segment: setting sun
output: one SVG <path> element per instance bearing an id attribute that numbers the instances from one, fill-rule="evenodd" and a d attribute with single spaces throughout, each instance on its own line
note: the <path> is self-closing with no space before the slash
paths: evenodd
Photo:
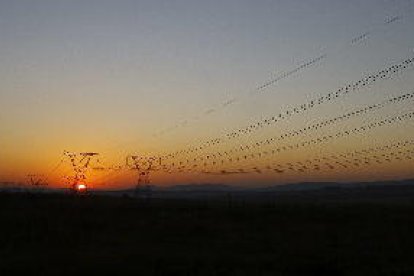
<path id="1" fill-rule="evenodd" d="M 77 187 L 78 190 L 81 191 L 86 189 L 88 187 L 84 184 L 78 184 Z"/>

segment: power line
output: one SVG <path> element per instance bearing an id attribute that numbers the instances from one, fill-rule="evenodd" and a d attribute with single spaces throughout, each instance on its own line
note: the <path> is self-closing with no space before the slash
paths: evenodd
<path id="1" fill-rule="evenodd" d="M 315 57 L 311 58 L 295 67 L 294 68 L 282 73 L 258 86 L 243 96 L 238 96 L 232 97 L 213 107 L 211 107 L 204 111 L 200 114 L 191 118 L 186 119 L 175 125 L 162 131 L 154 136 L 163 135 L 180 127 L 188 125 L 189 122 L 198 120 L 204 116 L 209 115 L 225 108 L 237 102 L 240 102 L 260 92 L 261 93 L 268 88 L 282 80 L 300 72 L 320 62 L 330 56 L 334 56 L 350 47 L 353 47 L 361 42 L 366 40 L 373 36 L 377 32 L 383 31 L 381 29 L 401 20 L 407 15 L 400 14 L 392 17 L 388 17 L 381 22 L 376 24 L 369 30 L 362 31 L 357 35 L 351 38 L 344 46 L 337 49 L 334 49 L 330 52 L 328 51 Z M 408 12 L 405 8 L 403 12 Z"/>
<path id="2" fill-rule="evenodd" d="M 176 168 L 180 170 L 190 170 L 195 169 L 196 171 L 199 167 L 216 166 L 220 166 L 226 164 L 235 163 L 248 160 L 255 159 L 267 156 L 271 156 L 277 154 L 287 151 L 304 147 L 313 146 L 331 141 L 336 139 L 345 137 L 356 134 L 361 134 L 372 129 L 389 125 L 414 118 L 414 112 L 409 112 L 403 114 L 364 125 L 351 129 L 337 132 L 337 133 L 331 135 L 327 135 L 297 143 L 278 147 L 256 153 L 234 156 L 227 156 L 218 160 L 218 161 L 205 160 L 202 165 L 196 164 L 178 164 L 174 163 L 168 164 L 164 164 L 164 168 Z"/>
<path id="3" fill-rule="evenodd" d="M 366 76 L 359 80 L 344 86 L 336 90 L 294 107 L 281 112 L 271 117 L 266 118 L 256 122 L 246 127 L 234 131 L 217 138 L 212 139 L 198 146 L 188 148 L 161 156 L 162 160 L 173 158 L 175 158 L 180 155 L 184 154 L 197 152 L 209 147 L 224 143 L 226 141 L 237 138 L 243 135 L 249 135 L 256 131 L 287 119 L 296 114 L 302 114 L 323 104 L 332 102 L 351 93 L 358 93 L 362 88 L 366 88 L 371 85 L 372 85 L 380 80 L 388 79 L 392 76 L 404 71 L 408 68 L 413 65 L 414 57 L 411 57 L 377 72 Z"/>
<path id="4" fill-rule="evenodd" d="M 199 171 L 202 173 L 216 175 L 225 175 L 251 173 L 261 173 L 264 171 L 272 171 L 281 174 L 287 171 L 303 172 L 312 170 L 319 171 L 323 168 L 327 168 L 331 170 L 337 168 L 348 169 L 365 165 L 371 165 L 376 163 L 381 164 L 384 162 L 390 162 L 394 160 L 412 160 L 414 155 L 414 148 L 409 148 L 401 151 L 405 147 L 414 146 L 414 139 L 401 142 L 395 143 L 389 145 L 372 148 L 365 148 L 361 150 L 356 150 L 339 154 L 323 156 L 311 159 L 307 159 L 303 161 L 297 161 L 293 163 L 276 164 L 258 167 L 258 166 L 247 168 L 233 168 L 211 171 Z M 394 149 L 400 149 L 396 152 L 387 153 L 387 152 Z"/>
<path id="5" fill-rule="evenodd" d="M 369 105 L 346 113 L 311 125 L 297 130 L 290 131 L 274 137 L 251 143 L 247 145 L 243 145 L 227 150 L 220 151 L 212 153 L 208 153 L 192 158 L 187 157 L 184 163 L 204 162 L 204 160 L 213 160 L 225 156 L 229 156 L 236 153 L 241 153 L 247 151 L 249 151 L 284 140 L 299 136 L 304 136 L 307 132 L 316 130 L 336 124 L 377 110 L 389 105 L 398 103 L 404 101 L 414 99 L 414 91 L 402 95 L 393 97 L 376 104 Z"/>

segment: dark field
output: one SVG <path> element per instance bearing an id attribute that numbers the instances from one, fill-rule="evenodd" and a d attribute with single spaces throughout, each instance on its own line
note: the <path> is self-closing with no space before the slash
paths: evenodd
<path id="1" fill-rule="evenodd" d="M 149 200 L 121 197 L 95 196 L 80 198 L 61 195 L 0 194 L 0 275 L 260 275 L 414 275 L 414 188 L 408 187 L 397 190 L 355 191 L 350 193 L 322 192 L 288 194 L 263 200 L 219 198 L 206 200 L 153 199 Z"/>

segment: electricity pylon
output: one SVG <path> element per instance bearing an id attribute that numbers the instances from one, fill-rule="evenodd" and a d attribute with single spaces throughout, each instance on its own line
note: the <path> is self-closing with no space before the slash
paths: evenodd
<path id="1" fill-rule="evenodd" d="M 28 181 L 31 186 L 38 188 L 46 186 L 48 186 L 48 184 L 45 180 L 43 175 L 35 174 L 30 174 L 26 177 L 28 177 Z"/>
<path id="2" fill-rule="evenodd" d="M 66 177 L 69 182 L 70 187 L 74 192 L 79 193 L 86 193 L 87 191 L 86 179 L 86 175 L 89 169 L 93 159 L 97 158 L 100 153 L 92 152 L 86 152 L 76 153 L 72 152 L 64 151 L 64 156 L 68 158 L 71 164 L 74 174 L 71 176 Z M 98 164 L 100 159 L 97 159 Z"/>
<path id="3" fill-rule="evenodd" d="M 148 197 L 151 189 L 150 186 L 150 172 L 157 170 L 161 162 L 161 159 L 156 157 L 139 156 L 135 155 L 130 155 L 126 157 L 126 167 L 132 170 L 136 170 L 138 175 L 135 191 L 136 194 L 140 194 L 144 190 Z"/>

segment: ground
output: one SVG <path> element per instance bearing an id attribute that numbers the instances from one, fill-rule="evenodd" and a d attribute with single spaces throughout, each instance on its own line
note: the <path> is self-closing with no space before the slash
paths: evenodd
<path id="1" fill-rule="evenodd" d="M 211 275 L 414 275 L 414 197 L 405 196 L 403 200 L 369 200 L 364 196 L 358 200 L 324 200 L 324 196 L 309 195 L 304 197 L 275 197 L 271 200 L 252 200 L 224 198 L 212 199 L 165 199 L 161 200 L 103 196 L 77 197 L 60 194 L 16 194 L 0 193 L 0 275 Z"/>

